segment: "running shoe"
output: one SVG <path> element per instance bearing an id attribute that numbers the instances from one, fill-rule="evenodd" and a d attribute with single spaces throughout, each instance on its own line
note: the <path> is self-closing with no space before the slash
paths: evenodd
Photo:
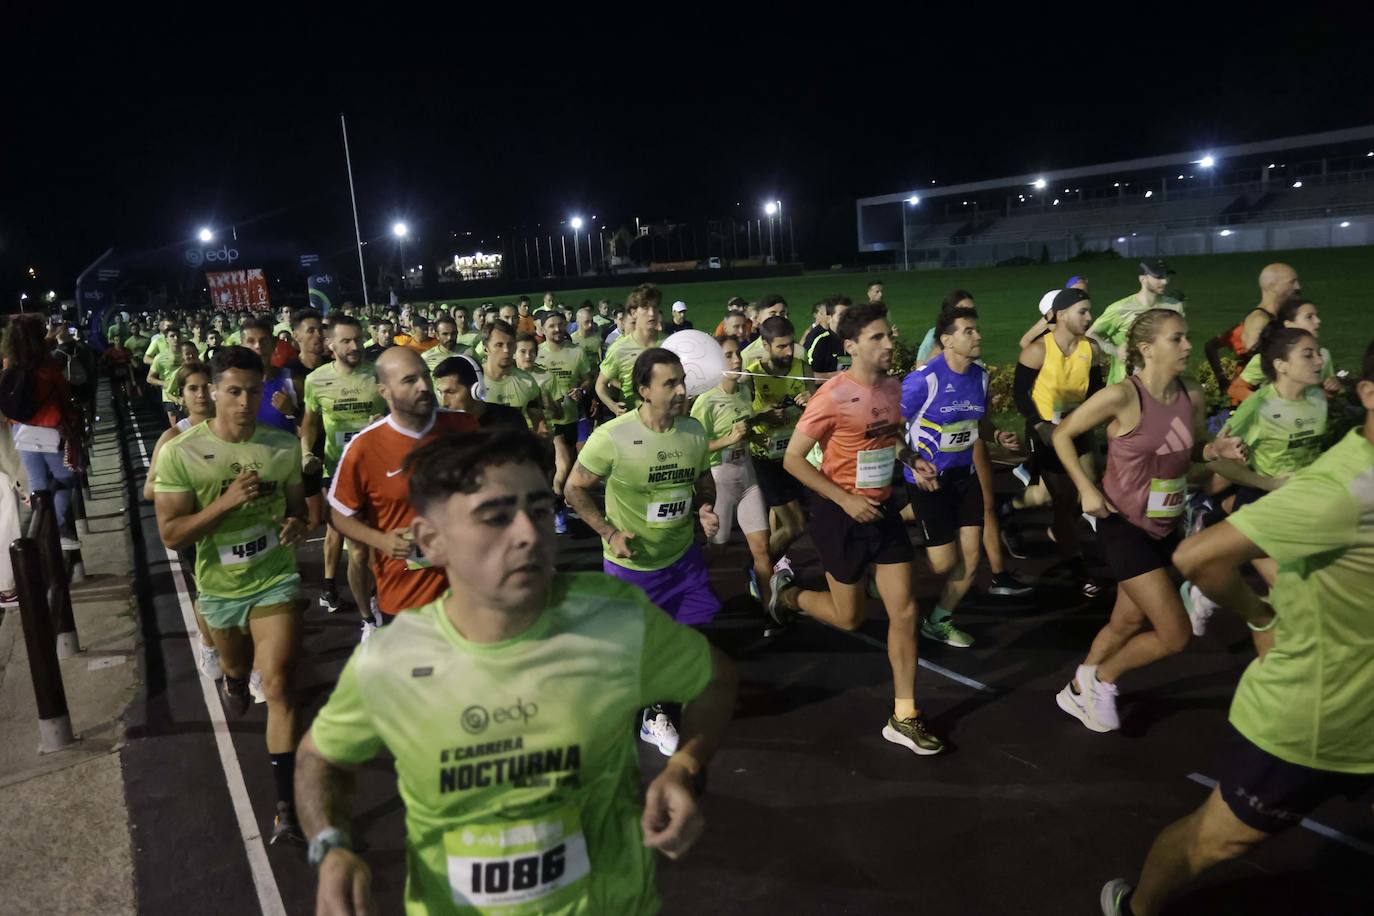
<path id="1" fill-rule="evenodd" d="M 248 688 L 248 679 L 240 678 L 232 678 L 226 675 L 223 679 L 222 694 L 226 706 L 235 717 L 240 717 L 246 713 L 253 701 Z"/>
<path id="2" fill-rule="evenodd" d="M 199 658 L 199 668 L 203 676 L 212 681 L 219 679 L 222 675 L 219 660 L 219 654 L 215 646 L 207 646 L 202 643 L 200 647 Z"/>
<path id="3" fill-rule="evenodd" d="M 336 590 L 327 590 L 321 592 L 318 602 L 320 606 L 326 609 L 327 613 L 331 614 L 335 613 L 341 608 L 342 603 Z"/>
<path id="4" fill-rule="evenodd" d="M 18 607 L 19 604 L 17 591 L 0 592 L 0 607 L 7 608 L 14 607 Z"/>
<path id="5" fill-rule="evenodd" d="M 746 567 L 745 571 L 747 576 L 749 594 L 756 600 L 761 601 L 761 592 L 757 575 L 752 565 Z"/>
<path id="6" fill-rule="evenodd" d="M 266 698 L 262 688 L 262 677 L 260 671 L 252 670 L 249 681 L 249 691 L 253 698 L 255 704 L 261 704 L 266 702 Z"/>
<path id="7" fill-rule="evenodd" d="M 1208 623 L 1219 605 L 1214 602 L 1203 593 L 1200 588 L 1185 580 L 1181 585 L 1179 591 L 1181 599 L 1190 620 L 1193 634 L 1200 637 L 1205 634 Z"/>
<path id="8" fill-rule="evenodd" d="M 767 609 L 768 615 L 774 623 L 780 626 L 785 626 L 796 616 L 797 611 L 784 605 L 781 600 L 781 592 L 793 583 L 795 577 L 790 567 L 779 560 L 770 579 L 770 593 Z"/>
<path id="9" fill-rule="evenodd" d="M 1029 487 L 1032 482 L 1032 477 L 1028 467 L 1024 462 L 1013 468 L 1012 473 L 1021 483 L 1023 487 Z"/>
<path id="10" fill-rule="evenodd" d="M 72 537 L 60 536 L 60 546 L 63 551 L 75 551 L 80 550 L 82 546 L 81 541 Z"/>
<path id="11" fill-rule="evenodd" d="M 1125 879 L 1112 879 L 1103 886 L 1100 895 L 1100 904 L 1102 916 L 1131 916 L 1131 911 L 1127 908 L 1126 900 L 1134 888 Z"/>
<path id="12" fill-rule="evenodd" d="M 1097 529 L 1098 518 L 1088 513 L 1085 512 L 1081 515 L 1095 534 Z"/>
<path id="13" fill-rule="evenodd" d="M 882 735 L 887 741 L 906 747 L 915 754 L 924 756 L 939 754 L 945 747 L 940 739 L 929 732 L 922 717 L 918 716 L 899 720 L 891 716 L 882 731 Z"/>
<path id="14" fill-rule="evenodd" d="M 370 620 L 364 620 L 361 627 L 360 644 L 366 642 L 369 638 L 379 627 Z"/>
<path id="15" fill-rule="evenodd" d="M 1003 547 L 1011 557 L 1020 560 L 1027 559 L 1028 555 L 1025 549 L 1024 543 L 1020 535 L 1004 524 L 1000 530 L 1000 537 Z"/>
<path id="16" fill-rule="evenodd" d="M 555 511 L 554 516 L 554 525 L 555 533 L 559 535 L 563 535 L 567 533 L 567 523 L 566 512 L 561 509 Z"/>
<path id="17" fill-rule="evenodd" d="M 971 647 L 973 639 L 970 635 L 954 626 L 951 617 L 939 622 L 933 622 L 928 617 L 921 621 L 920 630 L 921 636 L 943 643 L 952 647 L 961 648 Z"/>
<path id="18" fill-rule="evenodd" d="M 668 757 L 676 752 L 679 742 L 679 735 L 671 720 L 660 706 L 652 706 L 643 710 L 641 718 L 640 739 L 657 747 L 663 756 Z"/>
<path id="19" fill-rule="evenodd" d="M 1033 586 L 1017 578 L 1013 573 L 1004 572 L 992 576 L 991 583 L 988 589 L 988 593 L 995 596 L 1018 597 L 1031 594 L 1034 590 Z"/>
<path id="20" fill-rule="evenodd" d="M 280 841 L 291 845 L 302 846 L 307 844 L 302 830 L 299 824 L 293 807 L 286 802 L 278 802 L 274 820 L 272 836 L 269 841 L 269 845 L 277 845 Z"/>
<path id="21" fill-rule="evenodd" d="M 1090 577 L 1084 576 L 1079 584 L 1079 589 L 1084 598 L 1094 599 L 1101 594 L 1102 588 L 1100 584 Z"/>

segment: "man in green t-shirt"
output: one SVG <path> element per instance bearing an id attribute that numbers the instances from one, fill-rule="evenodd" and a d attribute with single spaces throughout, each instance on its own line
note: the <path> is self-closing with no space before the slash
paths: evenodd
<path id="1" fill-rule="evenodd" d="M 595 385 L 596 394 L 613 415 L 619 416 L 637 406 L 638 398 L 632 379 L 633 368 L 639 355 L 647 349 L 658 346 L 663 339 L 660 310 L 661 294 L 657 287 L 651 284 L 643 284 L 630 292 L 625 305 L 627 320 L 633 323 L 632 329 L 619 337 L 607 347 Z M 620 402 L 611 392 L 612 384 L 618 387 Z"/>
<path id="2" fill-rule="evenodd" d="M 1165 829 L 1154 841 L 1135 889 L 1121 878 L 1108 883 L 1102 891 L 1103 913 L 1157 914 L 1177 891 L 1202 870 L 1238 856 L 1295 824 L 1335 794 L 1354 797 L 1374 785 L 1374 668 L 1369 664 L 1374 638 L 1374 393 L 1374 345 L 1367 348 L 1357 394 L 1366 412 L 1364 423 L 1275 492 L 1239 510 L 1227 520 L 1184 542 L 1174 556 L 1175 566 L 1218 603 L 1239 613 L 1251 628 L 1258 653 L 1242 676 L 1230 709 L 1232 749 L 1217 786 L 1200 809 Z M 1239 575 L 1242 566 L 1264 555 L 1278 562 L 1278 576 L 1266 605 Z"/>
<path id="3" fill-rule="evenodd" d="M 362 359 L 361 323 L 356 318 L 340 315 L 333 318 L 329 331 L 329 346 L 335 358 L 306 375 L 303 396 L 305 408 L 300 427 L 305 473 L 313 473 L 323 468 L 325 480 L 330 480 L 348 443 L 355 436 L 383 414 L 387 406 L 378 391 L 374 367 Z M 348 583 L 362 620 L 362 639 L 367 639 L 373 631 L 376 616 L 370 606 L 371 586 L 367 547 L 349 543 Z M 331 524 L 326 530 L 324 550 L 324 581 L 319 603 L 331 614 L 341 607 L 336 585 L 337 568 L 345 541 Z M 325 453 L 321 457 L 310 450 L 323 431 Z"/>
<path id="4" fill-rule="evenodd" d="M 435 323 L 435 338 L 437 343 L 422 353 L 422 358 L 430 372 L 444 359 L 454 356 L 463 355 L 471 351 L 456 342 L 457 326 L 453 318 L 442 318 Z"/>
<path id="5" fill-rule="evenodd" d="M 152 340 L 142 333 L 142 326 L 138 321 L 132 321 L 129 326 L 129 334 L 123 341 L 124 347 L 130 351 L 131 361 L 141 362 Z"/>
<path id="6" fill-rule="evenodd" d="M 211 369 L 216 415 L 163 445 L 155 471 L 155 502 L 159 535 L 170 550 L 196 549 L 195 579 L 199 609 L 219 653 L 225 705 L 239 717 L 251 704 L 248 680 L 253 666 L 261 674 L 267 709 L 266 742 L 277 792 L 277 811 L 272 841 L 302 839 L 296 823 L 293 794 L 294 753 L 298 734 L 292 685 L 301 612 L 295 548 L 307 531 L 299 445 L 293 435 L 255 422 L 263 390 L 262 364 L 257 354 L 244 348 L 227 348 L 214 358 Z"/>
<path id="7" fill-rule="evenodd" d="M 543 396 L 538 382 L 527 372 L 515 366 L 516 333 L 512 325 L 503 319 L 496 319 L 486 326 L 486 358 L 482 367 L 485 380 L 484 401 L 513 407 L 522 411 L 530 428 L 537 430 L 543 425 Z"/>
<path id="8" fill-rule="evenodd" d="M 174 377 L 182 362 L 181 349 L 182 332 L 179 328 L 167 327 L 158 341 L 162 346 L 152 360 L 146 379 L 148 384 L 160 389 L 162 406 L 168 418 L 168 426 L 174 426 L 178 418 L 178 402 L 173 387 Z"/>
<path id="9" fill-rule="evenodd" d="M 143 363 L 150 366 L 159 354 L 169 349 L 165 339 L 166 332 L 176 326 L 175 322 L 163 318 L 158 325 L 158 333 L 153 334 L 143 354 Z"/>
<path id="10" fill-rule="evenodd" d="M 583 350 L 591 367 L 599 367 L 601 360 L 602 337 L 601 326 L 593 319 L 594 312 L 590 303 L 584 303 L 576 312 L 576 328 L 569 333 L 569 339 Z"/>
<path id="11" fill-rule="evenodd" d="M 644 914 L 656 912 L 655 850 L 675 859 L 687 852 L 704 828 L 694 790 L 722 735 L 734 702 L 736 678 L 732 664 L 698 633 L 674 623 L 633 587 L 598 573 L 556 573 L 548 452 L 532 433 L 519 429 L 486 431 L 431 442 L 412 455 L 410 488 L 416 543 L 447 576 L 451 590 L 433 603 L 407 612 L 355 652 L 300 747 L 298 795 L 312 863 L 319 867 L 318 912 L 374 912 L 368 868 L 349 838 L 352 772 L 384 749 L 394 758 L 398 787 L 406 809 L 406 912 L 412 916 L 488 912 L 512 914 Z M 645 702 L 664 698 L 686 703 L 681 745 L 638 802 L 640 779 L 635 748 L 624 724 Z"/>
<path id="12" fill-rule="evenodd" d="M 545 339 L 538 349 L 539 364 L 547 374 L 547 381 L 541 383 L 549 409 L 551 430 L 555 448 L 555 472 L 553 487 L 557 502 L 555 514 L 555 529 L 557 533 L 566 533 L 566 512 L 563 500 L 564 486 L 577 455 L 578 425 L 594 378 L 587 352 L 568 337 L 566 317 L 555 310 L 545 317 L 542 329 Z"/>
<path id="13" fill-rule="evenodd" d="M 1173 272 L 1161 258 L 1140 260 L 1139 290 L 1133 294 L 1110 304 L 1092 323 L 1086 335 L 1096 341 L 1110 361 L 1106 384 L 1110 385 L 1126 379 L 1126 343 L 1131 327 L 1139 316 L 1150 309 L 1169 309 L 1183 314 L 1184 310 L 1181 301 L 1165 295 Z"/>

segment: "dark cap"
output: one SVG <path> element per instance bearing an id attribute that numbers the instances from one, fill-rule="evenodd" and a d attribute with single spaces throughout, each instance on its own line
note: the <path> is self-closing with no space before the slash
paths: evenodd
<path id="1" fill-rule="evenodd" d="M 747 306 L 747 302 L 744 298 L 737 296 L 733 296 L 727 302 L 727 308 L 738 305 L 742 309 Z"/>
<path id="2" fill-rule="evenodd" d="M 1154 259 L 1144 259 L 1139 262 L 1140 272 L 1141 275 L 1148 275 L 1155 278 L 1164 278 L 1175 273 L 1167 264 L 1163 259 L 1156 258 Z"/>
<path id="3" fill-rule="evenodd" d="M 1053 297 L 1048 293 L 1042 299 L 1042 313 L 1050 323 L 1054 322 L 1055 315 L 1060 311 L 1072 307 L 1078 303 L 1089 299 L 1088 293 L 1076 288 L 1067 288 L 1052 292 Z M 1044 300 L 1049 300 L 1047 310 Z"/>

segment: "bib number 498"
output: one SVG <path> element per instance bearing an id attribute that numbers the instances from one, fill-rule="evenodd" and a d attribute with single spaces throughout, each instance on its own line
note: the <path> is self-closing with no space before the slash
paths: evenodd
<path id="1" fill-rule="evenodd" d="M 231 547 L 231 552 L 233 556 L 241 560 L 246 560 L 251 559 L 261 552 L 267 549 L 268 538 L 266 533 L 255 540 L 246 543 L 236 544 Z"/>
<path id="2" fill-rule="evenodd" d="M 498 894 L 510 891 L 527 891 L 542 885 L 553 883 L 563 876 L 566 869 L 566 849 L 564 843 L 540 853 L 506 859 L 472 862 L 471 867 L 471 888 L 474 894 Z"/>

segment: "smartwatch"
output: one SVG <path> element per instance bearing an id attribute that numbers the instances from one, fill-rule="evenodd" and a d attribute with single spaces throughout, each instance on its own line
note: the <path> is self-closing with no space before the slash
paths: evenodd
<path id="1" fill-rule="evenodd" d="M 351 851 L 351 840 L 347 833 L 333 827 L 327 827 L 319 832 L 310 842 L 308 848 L 308 861 L 310 865 L 318 868 L 327 854 L 331 849 L 340 848 Z"/>

